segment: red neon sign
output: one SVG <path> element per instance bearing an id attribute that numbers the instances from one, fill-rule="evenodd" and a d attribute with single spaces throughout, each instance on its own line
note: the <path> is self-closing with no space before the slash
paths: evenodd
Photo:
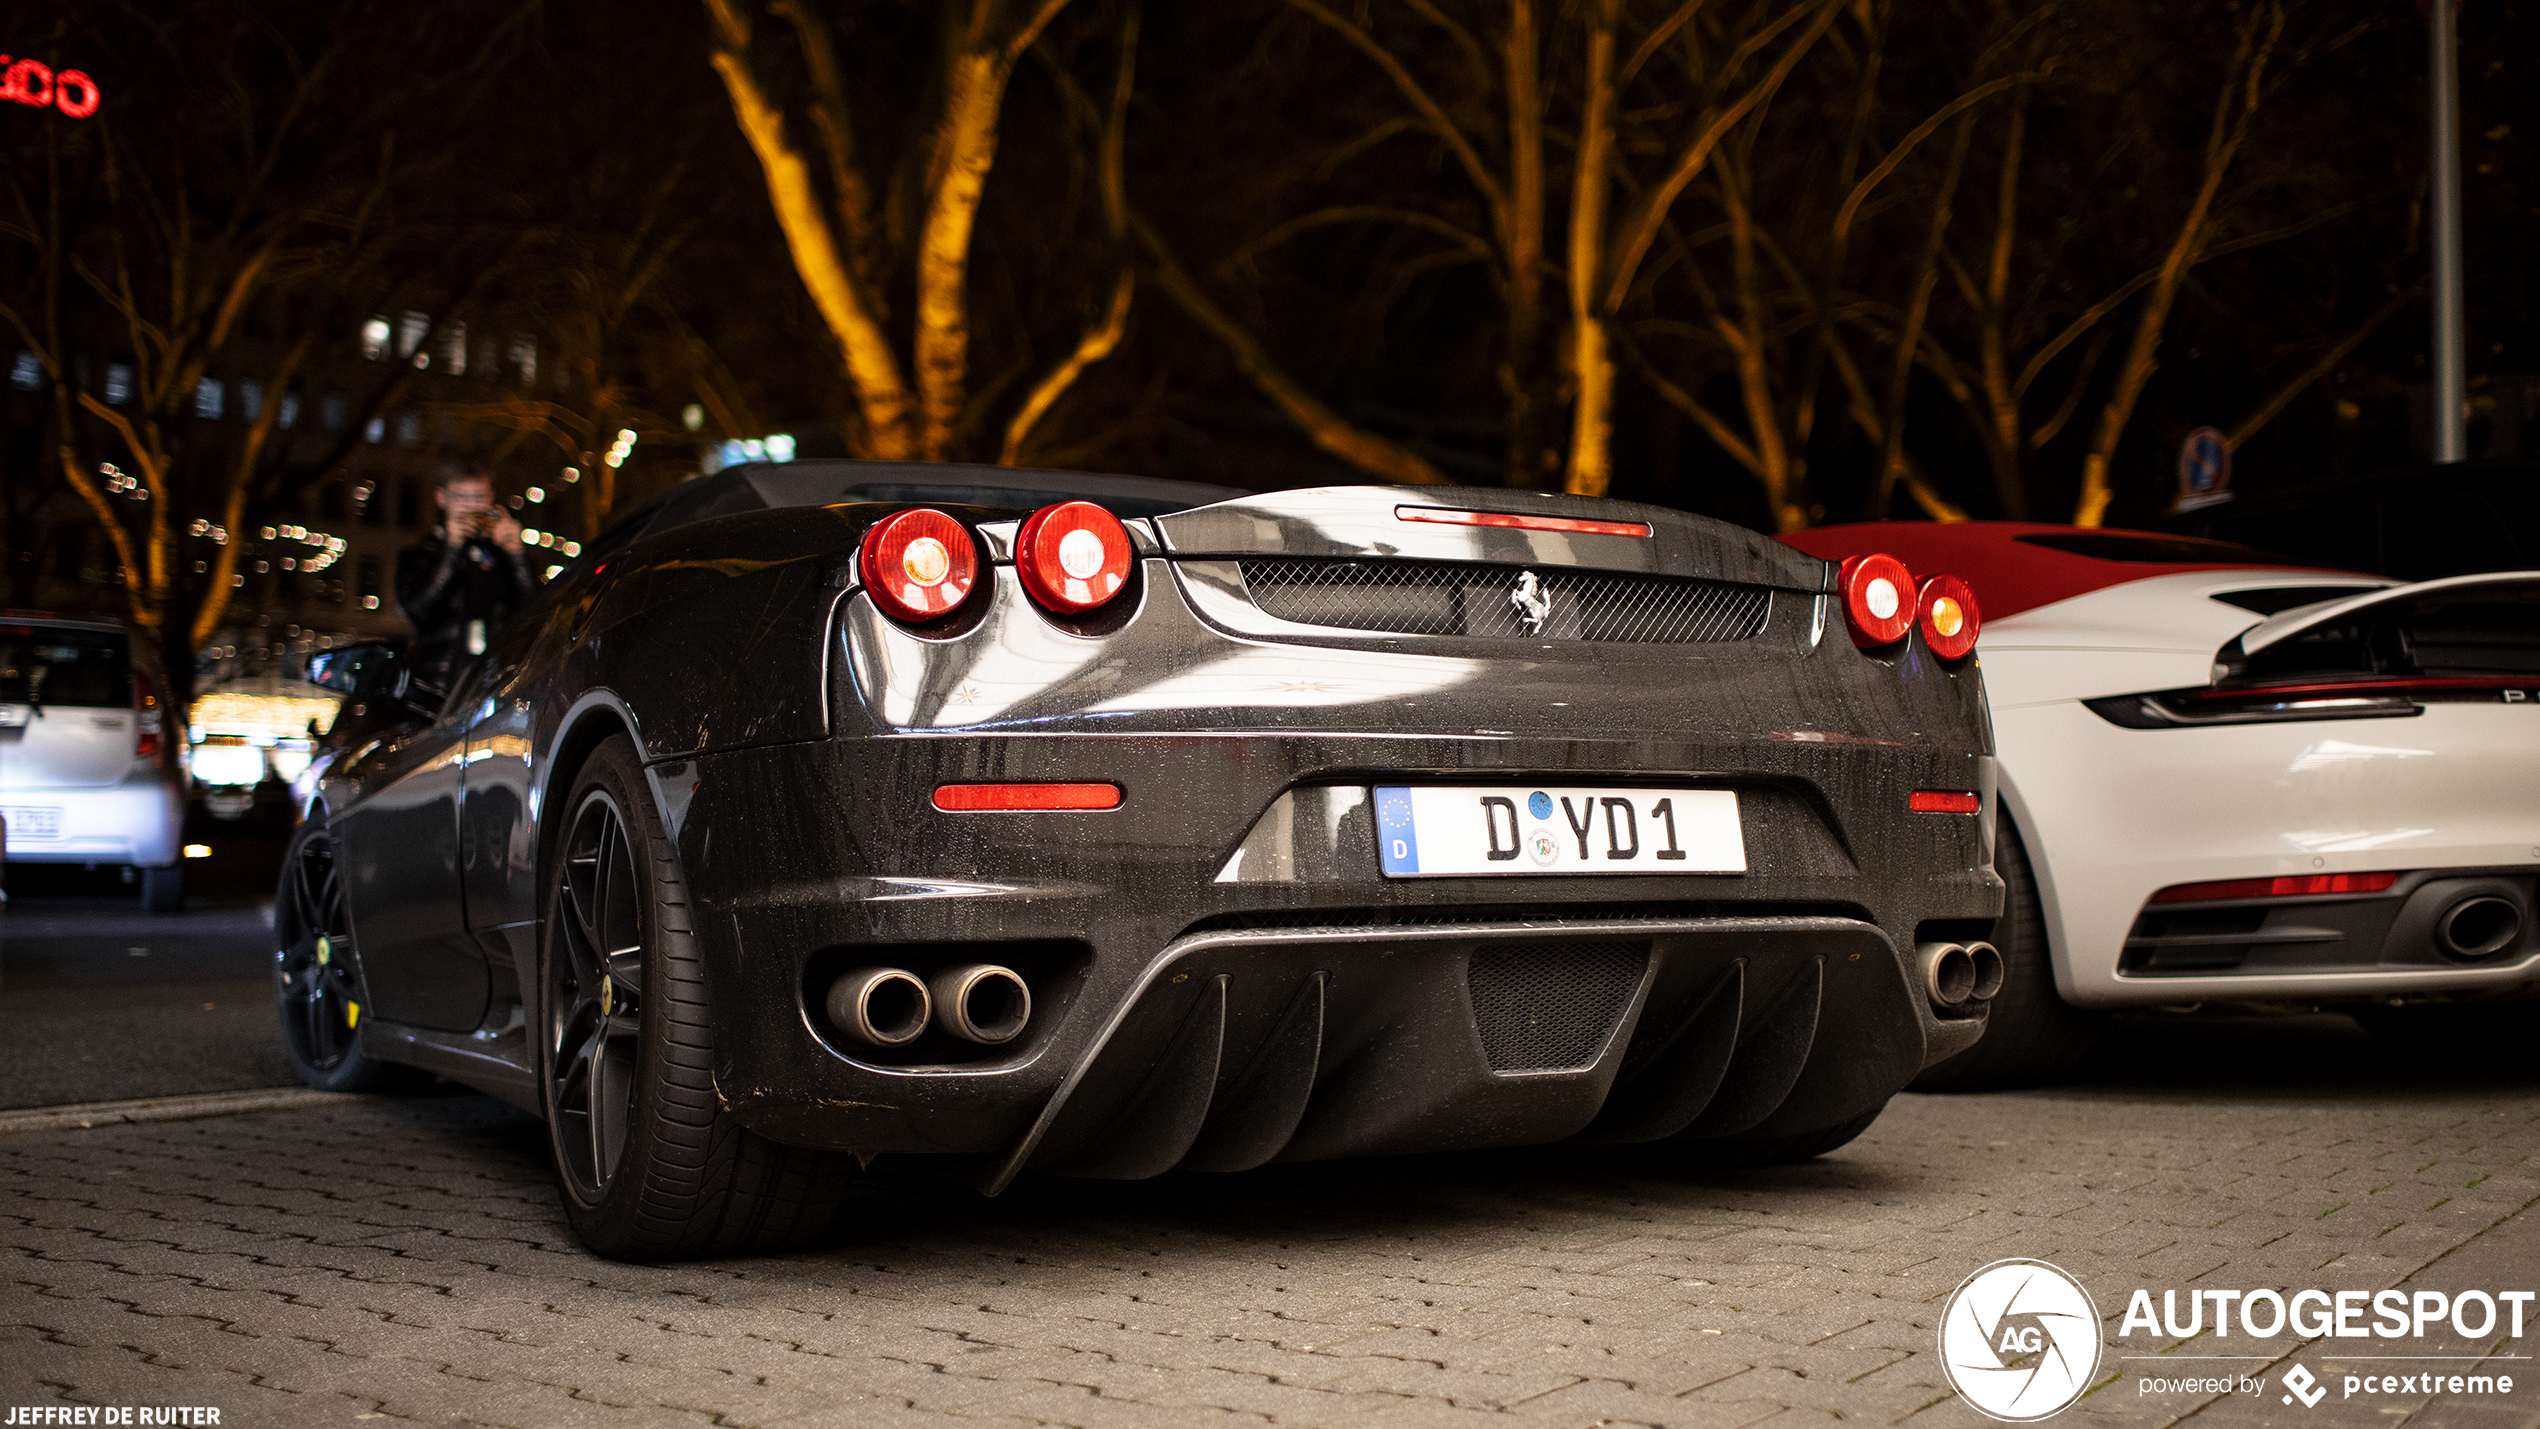
<path id="1" fill-rule="evenodd" d="M 57 71 L 39 61 L 0 55 L 0 98 L 35 107 L 54 107 L 71 118 L 86 118 L 97 112 L 102 94 L 94 80 L 78 69 Z"/>

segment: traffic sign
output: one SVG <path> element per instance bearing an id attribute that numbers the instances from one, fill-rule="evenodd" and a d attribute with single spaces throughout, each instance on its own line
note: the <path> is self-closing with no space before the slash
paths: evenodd
<path id="1" fill-rule="evenodd" d="M 2181 512 L 2219 504 L 2231 500 L 2234 494 L 2229 490 L 2232 468 L 2231 450 L 2226 436 L 2219 430 L 2209 426 L 2199 428 L 2189 434 L 2182 444 L 2178 462 L 2178 495 L 2172 509 Z"/>

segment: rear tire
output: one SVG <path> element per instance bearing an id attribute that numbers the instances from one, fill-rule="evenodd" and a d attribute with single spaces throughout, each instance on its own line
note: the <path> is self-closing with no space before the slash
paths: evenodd
<path id="1" fill-rule="evenodd" d="M 359 1025 L 363 1013 L 358 963 L 334 846 L 322 813 L 313 813 L 288 846 L 274 906 L 276 1004 L 285 1050 L 295 1073 L 312 1089 L 351 1093 L 413 1089 L 430 1081 L 428 1073 L 371 1057 L 363 1046 Z"/>
<path id="2" fill-rule="evenodd" d="M 1670 1157 L 1693 1169 L 1740 1169 L 1792 1164 L 1816 1158 L 1846 1145 L 1865 1132 L 1885 1110 L 1885 1101 L 1865 1113 L 1833 1126 L 1786 1136 L 1751 1139 L 1728 1138 L 1664 1142 Z"/>
<path id="3" fill-rule="evenodd" d="M 539 1079 L 564 1208 L 578 1236 L 596 1253 L 629 1261 L 772 1252 L 805 1242 L 827 1228 L 855 1165 L 845 1153 L 786 1146 L 749 1131 L 723 1111 L 712 1074 L 715 1034 L 688 895 L 630 741 L 621 734 L 595 749 L 557 809 L 563 822 L 546 877 L 540 980 Z"/>
<path id="4" fill-rule="evenodd" d="M 1993 940 L 2005 960 L 2005 983 L 1990 1005 L 1987 1028 L 1975 1046 L 1921 1072 L 1907 1088 L 1919 1092 L 1958 1092 L 2019 1088 L 2051 1083 L 2069 1076 L 2093 1050 L 2106 1025 L 2108 1014 L 2071 1007 L 2056 992 L 2042 909 L 2031 864 L 2016 826 L 2005 811 L 1998 816 L 1996 866 L 2006 885 L 2006 908 Z"/>
<path id="5" fill-rule="evenodd" d="M 182 863 L 163 867 L 146 867 L 142 869 L 142 899 L 144 910 L 153 915 L 175 914 L 182 911 L 184 903 L 185 870 Z"/>

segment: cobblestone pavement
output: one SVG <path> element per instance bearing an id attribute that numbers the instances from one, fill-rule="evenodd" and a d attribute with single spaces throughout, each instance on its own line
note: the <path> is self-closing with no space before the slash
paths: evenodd
<path id="1" fill-rule="evenodd" d="M 2132 1289 L 2540 1288 L 2540 1095 L 2529 1082 L 2413 1073 L 2374 1050 L 2341 1018 L 2296 1023 L 2156 1025 L 2119 1037 L 2080 1086 L 2018 1095 L 1901 1098 L 1863 1139 L 1819 1163 L 1752 1173 L 1689 1172 L 1644 1155 L 1558 1150 L 1329 1164 L 1120 1184 L 1031 1179 L 988 1201 L 907 1163 L 877 1162 L 828 1244 L 790 1257 L 647 1268 L 597 1261 L 573 1245 L 557 1209 L 535 1123 L 482 1097 L 459 1094 L 0 1138 L 0 1404 L 216 1406 L 223 1426 L 339 1424 L 384 1419 L 511 1425 L 1458 1425 L 1986 1423 L 1950 1393 L 1933 1347 L 1941 1303 L 1966 1275 L 1998 1257 L 2043 1257 L 2081 1277 L 2107 1325 L 2101 1384 L 2061 1424 L 2540 1424 L 2540 1364 L 2489 1361 L 2519 1381 L 2510 1396 L 2338 1393 L 2365 1354 L 2525 1354 L 2540 1337 L 2320 1344 L 2116 1335 Z M 2142 1393 L 2144 1376 L 2263 1376 L 2262 1394 Z M 2332 1389 L 2315 1410 L 2282 1403 L 2277 1380 L 2297 1360 Z M 2273 1351 L 2266 1359 L 2188 1360 L 2230 1349 Z"/>

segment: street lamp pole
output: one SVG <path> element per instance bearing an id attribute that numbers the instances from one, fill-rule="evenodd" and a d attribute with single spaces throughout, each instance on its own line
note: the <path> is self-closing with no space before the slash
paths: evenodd
<path id="1" fill-rule="evenodd" d="M 2432 189 L 2430 214 L 2434 319 L 2432 369 L 2433 459 L 2442 464 L 2467 459 L 2457 75 L 2456 22 L 2459 0 L 2429 0 Z"/>

